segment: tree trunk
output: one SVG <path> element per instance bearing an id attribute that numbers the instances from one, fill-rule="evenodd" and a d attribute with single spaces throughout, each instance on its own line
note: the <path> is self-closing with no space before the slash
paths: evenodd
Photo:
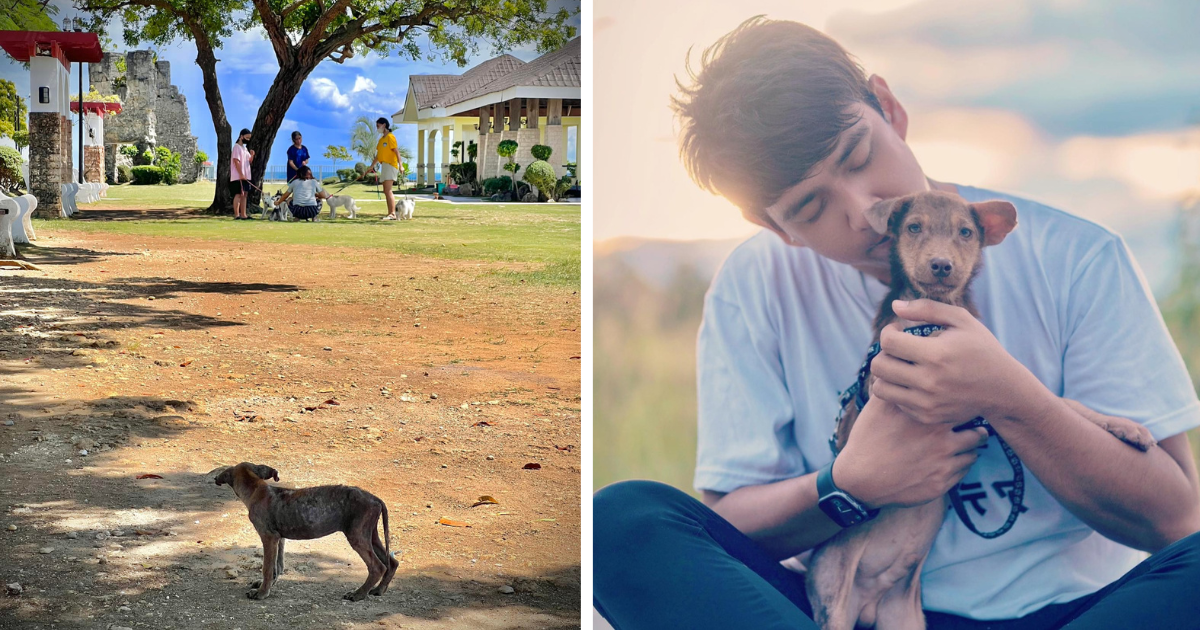
<path id="1" fill-rule="evenodd" d="M 252 185 L 247 197 L 248 205 L 259 205 L 264 174 L 270 156 L 271 148 L 287 111 L 302 87 L 305 80 L 318 64 L 320 60 L 315 60 L 310 63 L 298 61 L 294 66 L 281 68 L 262 103 L 253 126 L 251 140 L 247 147 L 255 151 L 255 157 L 251 165 Z"/>
<path id="2" fill-rule="evenodd" d="M 213 201 L 206 211 L 213 214 L 232 214 L 232 198 L 228 185 L 231 173 L 231 130 L 225 112 L 217 80 L 216 67 L 216 59 L 210 46 L 197 41 L 197 64 L 202 70 L 204 91 L 213 121 L 217 141 L 216 174 L 216 186 Z"/>

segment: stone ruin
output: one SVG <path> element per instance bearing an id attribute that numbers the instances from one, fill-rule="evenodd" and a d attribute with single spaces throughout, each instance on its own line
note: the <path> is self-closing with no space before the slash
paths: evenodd
<path id="1" fill-rule="evenodd" d="M 135 145 L 140 153 L 161 145 L 181 155 L 179 183 L 190 183 L 196 181 L 200 168 L 195 164 L 194 157 L 197 151 L 197 138 L 191 134 L 190 120 L 185 97 L 170 80 L 170 61 L 155 61 L 151 50 L 141 50 L 125 53 L 105 53 L 101 62 L 88 64 L 92 87 L 102 95 L 117 95 L 122 99 L 122 113 L 104 119 L 104 160 L 106 176 L 115 182 L 118 164 L 131 164 L 130 159 L 120 153 L 121 146 Z M 124 59 L 126 69 L 123 74 L 117 67 L 118 59 Z"/>

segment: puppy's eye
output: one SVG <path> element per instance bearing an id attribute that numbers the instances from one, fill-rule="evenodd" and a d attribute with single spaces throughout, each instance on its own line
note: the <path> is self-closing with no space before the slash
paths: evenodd
<path id="1" fill-rule="evenodd" d="M 974 233 L 970 228 L 961 228 L 960 231 L 960 235 L 964 238 L 971 238 Z"/>
<path id="2" fill-rule="evenodd" d="M 917 223 L 909 224 L 907 228 L 910 233 L 916 234 L 921 232 L 921 225 Z"/>

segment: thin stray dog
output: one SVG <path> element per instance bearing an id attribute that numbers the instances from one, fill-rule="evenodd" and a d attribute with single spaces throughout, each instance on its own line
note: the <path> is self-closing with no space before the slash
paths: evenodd
<path id="1" fill-rule="evenodd" d="M 264 548 L 262 580 L 253 583 L 247 597 L 258 600 L 266 599 L 279 574 L 284 572 L 284 539 L 305 540 L 320 538 L 338 531 L 343 532 L 351 546 L 365 562 L 369 573 L 367 580 L 360 588 L 344 595 L 344 600 L 359 601 L 369 594 L 379 596 L 386 592 L 399 564 L 390 551 L 390 539 L 387 507 L 381 499 L 359 488 L 341 485 L 330 485 L 298 489 L 291 489 L 268 485 L 266 479 L 280 480 L 276 468 L 244 462 L 223 470 L 215 479 L 216 485 L 230 485 L 239 499 L 248 507 L 250 520 L 259 534 Z M 379 540 L 377 527 L 382 515 L 384 541 Z"/>
<path id="2" fill-rule="evenodd" d="M 921 569 L 947 513 L 947 498 L 914 507 L 887 507 L 874 519 L 842 531 L 815 549 L 807 565 L 806 585 L 815 620 L 824 630 L 853 630 L 857 625 L 885 630 L 923 630 L 925 626 L 919 581 Z M 929 299 L 964 308 L 978 319 L 967 287 L 981 267 L 982 248 L 999 244 L 1017 225 L 1016 208 L 1007 201 L 987 201 L 969 204 L 954 194 L 932 191 L 879 202 L 867 210 L 867 220 L 875 231 L 891 238 L 891 291 L 883 301 L 874 326 L 876 343 L 883 328 L 900 319 L 892 310 L 892 300 Z M 1068 400 L 1072 408 L 1128 444 L 1145 452 L 1156 443 L 1147 428 L 1129 419 L 1118 422 L 1083 412 L 1083 406 Z M 839 452 L 843 449 L 860 410 L 852 397 L 844 406 L 834 439 Z"/>

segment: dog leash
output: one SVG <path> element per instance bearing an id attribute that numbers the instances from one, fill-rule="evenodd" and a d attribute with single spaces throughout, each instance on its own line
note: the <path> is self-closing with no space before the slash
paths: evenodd
<path id="1" fill-rule="evenodd" d="M 985 539 L 996 538 L 1008 532 L 1025 509 L 1023 502 L 1025 488 L 1023 466 L 1019 458 L 1007 443 L 984 418 L 979 417 L 952 428 L 956 432 L 976 428 L 985 428 L 990 436 L 996 438 L 1013 471 L 1012 487 L 1008 494 L 1012 506 L 1006 522 L 995 530 L 988 532 L 980 531 L 972 521 L 959 493 L 957 485 L 949 490 L 948 494 L 952 507 L 963 524 L 973 533 Z M 836 419 L 834 432 L 829 439 L 829 445 L 835 457 L 838 453 L 837 442 L 837 432 L 848 404 L 854 402 L 860 412 L 870 398 L 867 386 L 872 360 L 882 351 L 879 342 L 874 342 L 870 348 L 864 361 L 859 370 L 856 382 L 840 395 L 840 409 Z M 926 338 L 944 327 L 935 324 L 924 324 L 904 329 L 904 332 Z"/>

